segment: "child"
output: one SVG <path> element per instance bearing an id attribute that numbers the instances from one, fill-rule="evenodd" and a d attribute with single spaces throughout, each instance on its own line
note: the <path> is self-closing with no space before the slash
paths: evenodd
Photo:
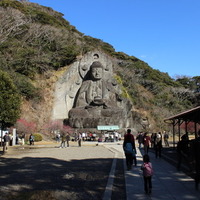
<path id="1" fill-rule="evenodd" d="M 153 170 L 152 165 L 150 161 L 149 157 L 146 153 L 143 157 L 143 165 L 141 167 L 142 172 L 143 170 L 144 184 L 144 189 L 146 193 L 147 194 L 151 194 L 152 185 L 152 181 L 151 181 L 153 173 Z"/>

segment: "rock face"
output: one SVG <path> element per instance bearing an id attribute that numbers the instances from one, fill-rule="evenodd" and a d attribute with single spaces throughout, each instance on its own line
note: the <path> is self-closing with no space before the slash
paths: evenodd
<path id="1" fill-rule="evenodd" d="M 97 52 L 91 52 L 87 54 L 78 61 L 72 64 L 69 68 L 60 78 L 56 83 L 55 92 L 55 101 L 53 109 L 52 118 L 55 119 L 65 119 L 71 127 L 78 128 L 95 128 L 99 125 L 117 125 L 121 128 L 124 128 L 132 126 L 132 112 L 131 114 L 132 105 L 128 99 L 123 98 L 121 94 L 122 92 L 120 87 L 117 83 L 113 76 L 113 66 L 115 65 L 114 61 L 104 54 L 100 52 L 96 51 Z"/>

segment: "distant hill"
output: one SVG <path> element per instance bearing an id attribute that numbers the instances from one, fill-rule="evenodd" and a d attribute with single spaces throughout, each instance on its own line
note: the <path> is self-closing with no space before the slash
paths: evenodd
<path id="1" fill-rule="evenodd" d="M 114 68 L 115 77 L 123 87 L 126 92 L 133 103 L 136 111 L 149 120 L 154 126 L 149 128 L 154 131 L 168 128 L 162 119 L 177 113 L 196 106 L 200 103 L 199 97 L 200 77 L 180 77 L 175 80 L 171 78 L 168 74 L 152 69 L 148 64 L 133 56 L 130 56 L 122 52 L 116 52 L 112 45 L 106 43 L 99 39 L 88 36 L 80 32 L 66 20 L 63 18 L 63 14 L 55 11 L 51 8 L 32 3 L 26 1 L 6 0 L 0 0 L 0 70 L 7 72 L 18 89 L 23 100 L 21 118 L 25 119 L 28 121 L 34 121 L 37 125 L 39 130 L 46 123 L 48 123 L 50 110 L 48 104 L 51 100 L 51 93 L 53 89 L 53 85 L 56 81 L 60 73 L 81 56 L 92 50 L 96 49 L 100 50 L 118 60 L 118 66 Z M 43 113 L 40 112 L 43 107 Z"/>

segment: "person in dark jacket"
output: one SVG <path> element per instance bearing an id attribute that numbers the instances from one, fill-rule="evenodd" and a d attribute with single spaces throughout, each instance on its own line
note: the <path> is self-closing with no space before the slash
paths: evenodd
<path id="1" fill-rule="evenodd" d="M 10 135 L 9 137 L 8 133 L 5 133 L 4 137 L 3 135 L 3 142 L 4 140 L 3 147 L 3 152 L 6 152 L 4 151 L 9 149 L 8 148 L 10 140 Z"/>
<path id="2" fill-rule="evenodd" d="M 199 188 L 200 178 L 200 129 L 198 132 L 198 136 L 194 141 L 194 151 L 195 167 L 195 185 L 197 190 L 199 189 L 198 186 Z"/>
<path id="3" fill-rule="evenodd" d="M 162 136 L 160 132 L 158 133 L 156 133 L 154 139 L 154 143 L 155 155 L 157 159 L 158 157 L 161 158 L 162 144 Z"/>
<path id="4" fill-rule="evenodd" d="M 67 147 L 69 147 L 70 136 L 68 132 L 66 136 Z"/>
<path id="5" fill-rule="evenodd" d="M 30 145 L 34 145 L 34 135 L 32 134 L 30 134 L 29 139 Z"/>
<path id="6" fill-rule="evenodd" d="M 189 139 L 187 134 L 184 134 L 181 138 L 181 139 L 177 144 L 177 152 L 178 160 L 177 169 L 180 170 L 181 165 L 184 159 L 186 163 L 189 163 L 188 159 L 189 151 Z"/>
<path id="7" fill-rule="evenodd" d="M 143 142 L 144 150 L 144 154 L 148 154 L 151 141 L 151 139 L 147 132 L 145 132 L 143 136 Z"/>
<path id="8" fill-rule="evenodd" d="M 137 165 L 136 154 L 135 141 L 134 137 L 131 133 L 131 129 L 128 129 L 126 135 L 125 133 L 124 138 L 123 147 L 126 159 L 127 170 L 128 169 L 129 171 L 132 167 L 133 161 L 134 158 L 134 162 L 135 166 Z M 128 149 L 130 146 L 130 150 Z"/>

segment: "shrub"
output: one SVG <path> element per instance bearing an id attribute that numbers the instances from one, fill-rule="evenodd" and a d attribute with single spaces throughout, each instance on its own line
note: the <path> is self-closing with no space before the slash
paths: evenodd
<path id="1" fill-rule="evenodd" d="M 41 134 L 37 133 L 35 133 L 33 134 L 35 142 L 42 141 L 42 139 L 43 139 Z"/>

